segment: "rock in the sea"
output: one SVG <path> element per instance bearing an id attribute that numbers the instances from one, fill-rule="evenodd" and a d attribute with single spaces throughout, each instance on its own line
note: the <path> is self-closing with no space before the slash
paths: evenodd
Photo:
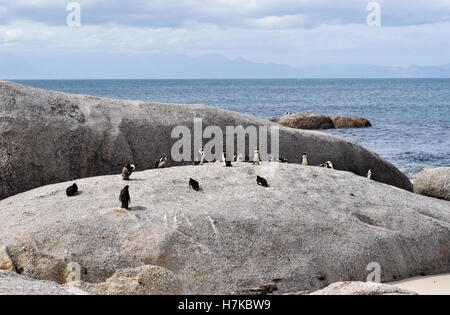
<path id="1" fill-rule="evenodd" d="M 338 116 L 336 117 L 331 117 L 331 120 L 333 124 L 334 128 L 338 129 L 345 128 L 363 128 L 372 127 L 372 125 L 368 119 L 356 117 L 350 117 Z"/>
<path id="2" fill-rule="evenodd" d="M 84 294 L 78 290 L 72 290 L 69 288 L 65 288 L 61 286 L 56 283 L 48 281 L 41 281 L 24 277 L 13 272 L 9 271 L 0 271 L 0 295 L 71 295 Z"/>
<path id="3" fill-rule="evenodd" d="M 364 118 L 354 117 L 349 117 L 341 116 L 331 117 L 323 115 L 311 114 L 291 114 L 278 118 L 272 120 L 272 121 L 280 124 L 287 127 L 299 129 L 310 130 L 330 129 L 353 128 L 362 128 L 371 127 L 372 125 L 369 120 Z"/>
<path id="4" fill-rule="evenodd" d="M 1 247 L 0 248 L 0 270 L 14 271 L 15 272 L 16 270 L 14 264 L 14 263 L 11 259 L 8 253 L 7 247 L 5 246 Z"/>
<path id="5" fill-rule="evenodd" d="M 242 288 L 256 288 L 276 282 L 277 294 L 319 289 L 338 281 L 365 281 L 369 273 L 367 266 L 376 261 L 381 267 L 381 280 L 386 282 L 408 278 L 422 274 L 440 274 L 450 272 L 450 205 L 346 172 L 291 164 L 262 162 L 259 166 L 248 163 L 233 163 L 233 167 L 225 167 L 220 163 L 211 163 L 201 166 L 187 166 L 136 172 L 129 183 L 132 200 L 129 212 L 119 208 L 118 195 L 124 184 L 120 174 L 79 180 L 80 194 L 73 198 L 66 198 L 65 191 L 70 182 L 41 187 L 0 201 L 0 244 L 8 244 L 11 257 L 24 276 L 64 283 L 67 266 L 77 262 L 81 268 L 81 282 L 98 284 L 106 282 L 105 292 L 177 292 L 181 282 L 181 293 L 215 294 L 232 292 Z M 191 177 L 201 182 L 202 191 L 196 192 L 189 188 L 188 181 Z M 261 187 L 256 184 L 257 174 L 267 179 L 270 187 Z M 140 271 L 141 266 L 158 266 L 161 270 L 143 267 L 145 272 Z"/>
<path id="6" fill-rule="evenodd" d="M 373 282 L 339 282 L 330 285 L 324 289 L 314 292 L 308 295 L 377 295 L 417 295 L 417 293 L 401 289 L 391 285 L 375 283 Z"/>
<path id="7" fill-rule="evenodd" d="M 428 169 L 424 170 L 415 177 L 414 182 L 414 192 L 418 194 L 445 200 L 450 201 L 450 167 L 440 167 L 442 168 Z"/>
<path id="8" fill-rule="evenodd" d="M 329 116 L 312 114 L 291 114 L 278 118 L 272 120 L 272 121 L 280 124 L 287 127 L 298 129 L 310 130 L 333 129 L 334 127 L 333 123 Z"/>
<path id="9" fill-rule="evenodd" d="M 281 126 L 271 122 L 251 116 L 202 105 L 188 105 L 155 103 L 107 99 L 90 96 L 74 95 L 42 90 L 0 80 L 0 178 L 0 199 L 34 188 L 49 184 L 93 176 L 119 174 L 126 162 L 135 164 L 138 170 L 155 168 L 155 163 L 164 153 L 168 159 L 167 165 L 172 166 L 184 164 L 191 164 L 198 150 L 191 149 L 191 160 L 183 163 L 175 163 L 171 157 L 171 149 L 180 138 L 172 138 L 172 132 L 175 127 L 186 126 L 194 136 L 194 118 L 203 118 L 203 130 L 208 126 L 218 126 L 225 135 L 226 126 Z M 349 171 L 365 177 L 368 170 L 373 169 L 374 180 L 412 191 L 412 185 L 408 178 L 390 163 L 352 141 L 324 133 L 280 127 L 280 156 L 293 163 L 300 163 L 302 153 L 307 153 L 310 165 L 319 165 L 326 161 L 332 161 L 336 169 Z M 210 136 L 203 141 L 204 146 L 209 140 Z M 268 155 L 262 158 L 268 160 Z"/>

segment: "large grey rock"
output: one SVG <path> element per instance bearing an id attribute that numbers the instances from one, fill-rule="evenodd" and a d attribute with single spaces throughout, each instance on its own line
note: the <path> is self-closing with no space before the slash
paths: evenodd
<path id="1" fill-rule="evenodd" d="M 381 267 L 381 278 L 384 282 L 408 278 L 421 274 L 440 274 L 450 272 L 450 205 L 346 172 L 292 164 L 265 163 L 259 166 L 236 162 L 232 168 L 223 167 L 221 163 L 160 169 L 134 173 L 130 182 L 124 182 L 119 175 L 89 178 L 76 181 L 82 194 L 71 198 L 65 197 L 65 189 L 71 182 L 42 187 L 0 201 L 0 244 L 6 244 L 17 268 L 26 276 L 65 283 L 64 273 L 69 263 L 76 262 L 81 266 L 81 280 L 90 283 L 105 283 L 119 270 L 144 266 L 158 266 L 169 272 L 169 284 L 181 284 L 182 293 L 229 293 L 243 287 L 258 287 L 276 283 L 280 293 L 317 289 L 338 281 L 365 281 L 369 273 L 366 269 L 369 263 L 378 262 Z M 131 211 L 119 210 L 118 195 L 125 184 L 130 184 Z M 191 177 L 199 181 L 202 191 L 196 192 L 189 189 L 188 182 Z M 271 187 L 265 188 L 256 185 L 256 175 L 265 177 Z M 140 270 L 141 278 L 148 279 L 144 271 Z"/>
<path id="2" fill-rule="evenodd" d="M 37 89 L 0 80 L 0 199 L 34 188 L 49 184 L 81 178 L 102 175 L 109 175 L 120 172 L 126 162 L 135 163 L 140 170 L 153 168 L 157 159 L 164 152 L 169 159 L 169 165 L 179 165 L 170 158 L 171 148 L 178 139 L 171 139 L 172 129 L 177 126 L 186 126 L 193 130 L 193 118 L 203 118 L 203 128 L 210 126 L 219 126 L 224 132 L 226 126 L 253 126 L 280 125 L 251 116 L 202 105 L 167 104 L 107 99 L 89 96 L 67 94 Z M 302 152 L 308 154 L 310 164 L 318 165 L 330 159 L 337 169 L 350 171 L 356 174 L 366 176 L 368 169 L 373 169 L 373 179 L 388 184 L 412 191 L 412 185 L 408 178 L 391 164 L 356 143 L 332 135 L 310 131 L 294 130 L 290 128 L 280 127 L 280 155 L 293 163 L 300 163 Z"/>
<path id="3" fill-rule="evenodd" d="M 12 260 L 9 255 L 8 250 L 6 246 L 2 246 L 1 248 L 0 246 L 0 270 L 15 271 L 16 271 L 14 264 Z"/>
<path id="4" fill-rule="evenodd" d="M 442 168 L 428 169 L 424 170 L 415 177 L 414 182 L 414 192 L 423 195 L 436 198 L 445 200 L 450 201 L 450 167 L 440 167 Z"/>
<path id="5" fill-rule="evenodd" d="M 116 271 L 114 275 L 101 283 L 90 283 L 79 281 L 67 284 L 88 293 L 98 295 L 178 295 L 183 294 L 184 288 L 181 280 L 172 272 L 164 268 L 156 266 L 143 266 L 135 268 L 130 268 Z"/>
<path id="6" fill-rule="evenodd" d="M 0 295 L 73 295 L 78 293 L 71 292 L 70 289 L 62 287 L 56 283 L 47 281 L 40 281 L 33 279 L 27 278 L 10 271 L 0 271 Z"/>
<path id="7" fill-rule="evenodd" d="M 334 128 L 333 122 L 329 116 L 313 114 L 289 114 L 278 118 L 271 120 L 287 127 L 298 129 L 311 130 L 330 129 Z"/>
<path id="8" fill-rule="evenodd" d="M 353 128 L 365 128 L 373 126 L 368 119 L 357 117 L 348 117 L 342 116 L 330 117 L 325 115 L 311 114 L 299 114 L 290 114 L 271 120 L 273 121 L 287 127 L 299 129 L 310 130 L 330 129 Z"/>
<path id="9" fill-rule="evenodd" d="M 417 295 L 417 293 L 401 289 L 392 285 L 382 284 L 371 282 L 340 282 L 332 284 L 324 289 L 312 293 L 309 295 L 378 295 Z"/>

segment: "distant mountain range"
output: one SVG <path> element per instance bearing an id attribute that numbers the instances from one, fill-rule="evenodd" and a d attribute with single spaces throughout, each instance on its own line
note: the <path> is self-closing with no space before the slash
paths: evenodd
<path id="1" fill-rule="evenodd" d="M 100 78 L 111 79 L 146 79 L 219 78 L 450 78 L 450 64 L 438 66 L 427 66 L 393 67 L 360 64 L 342 65 L 316 65 L 297 67 L 272 63 L 256 63 L 240 58 L 232 60 L 220 55 L 206 55 L 194 58 L 183 55 L 163 54 L 142 55 L 90 54 L 70 54 L 58 55 L 44 54 L 27 56 L 14 54 L 0 53 L 0 79 L 96 79 Z"/>

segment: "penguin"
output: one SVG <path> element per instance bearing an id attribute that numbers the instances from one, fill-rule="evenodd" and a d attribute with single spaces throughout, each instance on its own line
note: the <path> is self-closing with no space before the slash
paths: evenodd
<path id="1" fill-rule="evenodd" d="M 259 165 L 261 161 L 260 156 L 258 149 L 255 149 L 254 154 L 253 161 L 253 165 Z"/>
<path id="2" fill-rule="evenodd" d="M 281 158 L 278 159 L 280 163 L 288 163 L 288 160 L 284 158 L 279 157 Z"/>
<path id="3" fill-rule="evenodd" d="M 167 162 L 167 159 L 163 154 L 158 161 L 155 166 L 157 167 L 155 168 L 163 168 L 166 166 Z"/>
<path id="4" fill-rule="evenodd" d="M 223 162 L 225 167 L 232 167 L 232 162 L 227 160 L 227 156 L 225 152 L 223 152 L 222 157 Z"/>
<path id="5" fill-rule="evenodd" d="M 226 154 L 224 151 L 222 154 L 222 159 L 224 166 L 227 166 L 226 155 Z"/>
<path id="6" fill-rule="evenodd" d="M 121 208 L 126 209 L 128 210 L 129 206 L 129 203 L 131 203 L 131 200 L 129 192 L 129 186 L 127 185 L 122 189 L 120 193 L 119 200 L 121 203 Z"/>
<path id="7" fill-rule="evenodd" d="M 203 164 L 205 161 L 205 154 L 203 150 L 204 149 L 200 149 L 199 151 L 200 155 L 200 165 L 204 165 Z"/>
<path id="8" fill-rule="evenodd" d="M 259 176 L 257 176 L 256 182 L 258 183 L 256 184 L 264 187 L 268 187 L 268 185 L 267 180 Z"/>
<path id="9" fill-rule="evenodd" d="M 131 175 L 135 170 L 135 166 L 131 164 L 127 163 L 126 163 L 122 171 L 122 176 L 123 180 L 129 180 Z"/>
<path id="10" fill-rule="evenodd" d="M 302 158 L 302 162 L 301 164 L 306 166 L 307 164 L 308 166 L 308 159 L 306 153 L 303 153 Z"/>
<path id="11" fill-rule="evenodd" d="M 331 161 L 327 161 L 327 162 L 321 164 L 320 167 L 324 168 L 333 169 L 334 169 L 333 164 Z"/>
<path id="12" fill-rule="evenodd" d="M 74 184 L 66 189 L 66 195 L 69 197 L 75 196 L 78 191 L 78 187 L 76 183 L 74 183 Z"/>
<path id="13" fill-rule="evenodd" d="M 238 154 L 237 157 L 237 162 L 245 162 L 245 158 L 243 154 Z"/>
<path id="14" fill-rule="evenodd" d="M 199 191 L 200 187 L 198 182 L 195 180 L 191 178 L 190 177 L 189 186 L 189 187 L 195 191 Z"/>
<path id="15" fill-rule="evenodd" d="M 367 175 L 367 179 L 371 180 L 372 178 L 372 171 L 373 170 L 369 169 Z"/>

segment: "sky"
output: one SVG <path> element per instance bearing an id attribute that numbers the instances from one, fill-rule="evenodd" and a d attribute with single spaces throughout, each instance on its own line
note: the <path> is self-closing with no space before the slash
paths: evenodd
<path id="1" fill-rule="evenodd" d="M 369 26 L 367 20 L 372 11 L 366 10 L 370 1 L 364 0 L 196 0 L 79 0 L 80 26 L 70 27 L 67 22 L 69 1 L 53 0 L 0 0 L 0 59 L 0 76 L 3 67 L 9 65 L 8 74 L 14 76 L 14 63 L 36 65 L 43 62 L 41 58 L 55 58 L 61 66 L 65 63 L 80 63 L 80 67 L 94 66 L 97 58 L 114 55 L 120 64 L 120 57 L 175 55 L 197 58 L 210 55 L 218 55 L 231 59 L 243 58 L 253 63 L 273 63 L 298 67 L 316 65 L 376 65 L 402 67 L 417 65 L 441 65 L 450 64 L 450 0 L 379 0 L 380 14 L 380 27 Z M 72 64 L 73 69 L 77 68 L 77 64 Z M 83 60 L 83 56 L 92 56 Z"/>

